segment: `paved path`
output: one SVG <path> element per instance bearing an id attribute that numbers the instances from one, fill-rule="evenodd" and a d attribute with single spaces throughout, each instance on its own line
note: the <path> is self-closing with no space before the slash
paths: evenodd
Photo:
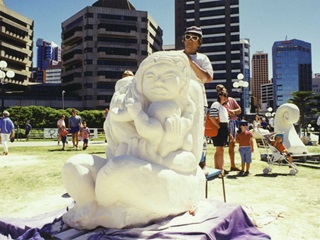
<path id="1" fill-rule="evenodd" d="M 35 141 L 33 140 L 27 141 L 23 139 L 18 141 L 16 139 L 13 143 L 9 142 L 9 148 L 13 147 L 30 146 L 57 146 L 57 141 Z M 103 141 L 95 141 L 93 140 L 88 142 L 90 143 L 88 144 L 93 145 L 106 145 L 108 144 Z M 69 141 L 69 143 L 67 146 L 72 145 L 71 141 Z M 83 142 L 79 142 L 81 146 L 82 143 Z M 62 146 L 62 144 L 61 142 L 59 146 Z M 71 142 L 71 145 L 70 144 Z"/>

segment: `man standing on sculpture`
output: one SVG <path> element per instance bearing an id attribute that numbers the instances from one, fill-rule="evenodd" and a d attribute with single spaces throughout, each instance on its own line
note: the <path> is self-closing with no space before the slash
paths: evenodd
<path id="1" fill-rule="evenodd" d="M 197 52 L 202 44 L 202 31 L 200 27 L 192 26 L 187 28 L 183 37 L 184 47 L 184 52 L 188 57 L 191 68 L 192 68 L 196 78 L 201 84 L 202 82 L 204 101 L 204 116 L 206 116 L 208 106 L 207 101 L 204 84 L 213 81 L 213 70 L 212 65 L 208 57 L 204 54 Z M 204 136 L 204 149 L 208 148 L 207 147 L 207 142 Z M 205 166 L 205 161 L 203 161 L 201 167 L 204 168 Z M 205 123 L 205 118 L 204 121 Z"/>
<path id="2" fill-rule="evenodd" d="M 228 101 L 224 103 L 224 107 L 226 107 L 228 111 L 229 119 L 229 141 L 228 145 L 229 147 L 230 167 L 230 171 L 240 171 L 240 169 L 236 166 L 235 161 L 235 153 L 234 151 L 235 147 L 235 143 L 237 131 L 236 129 L 237 127 L 237 119 L 239 118 L 236 116 L 242 112 L 241 108 L 234 98 L 230 97 L 228 97 Z M 226 88 L 221 84 L 218 84 L 216 87 L 217 92 L 227 92 Z"/>
<path id="3" fill-rule="evenodd" d="M 187 28 L 183 37 L 184 47 L 184 53 L 188 56 L 190 65 L 194 72 L 196 76 L 198 81 L 202 83 L 202 84 L 210 82 L 213 80 L 213 70 L 212 65 L 208 57 L 204 54 L 198 52 L 199 49 L 202 43 L 202 31 L 200 27 L 193 26 Z M 205 106 L 208 107 L 204 88 L 203 86 L 205 101 Z"/>

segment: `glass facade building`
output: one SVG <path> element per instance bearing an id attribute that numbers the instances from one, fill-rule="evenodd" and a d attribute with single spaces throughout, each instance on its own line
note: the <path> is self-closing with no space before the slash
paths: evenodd
<path id="1" fill-rule="evenodd" d="M 293 40 L 278 41 L 274 43 L 272 49 L 273 71 L 274 100 L 274 107 L 276 108 L 285 103 L 292 97 L 291 93 L 295 91 L 312 91 L 312 71 L 311 48 L 311 44 L 297 39 L 291 39 Z"/>

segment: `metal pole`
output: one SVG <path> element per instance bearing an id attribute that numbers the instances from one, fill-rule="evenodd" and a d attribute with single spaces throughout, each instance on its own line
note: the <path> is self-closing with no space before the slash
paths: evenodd
<path id="1" fill-rule="evenodd" d="M 62 108 L 64 111 L 64 97 L 65 91 L 63 89 L 62 94 Z"/>

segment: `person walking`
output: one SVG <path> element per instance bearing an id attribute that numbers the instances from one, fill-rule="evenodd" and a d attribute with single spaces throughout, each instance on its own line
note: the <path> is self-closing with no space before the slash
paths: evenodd
<path id="1" fill-rule="evenodd" d="M 61 115 L 60 119 L 57 121 L 58 137 L 58 146 L 60 143 L 61 137 L 60 133 L 62 129 L 62 127 L 66 127 L 65 120 L 65 115 Z"/>
<path id="2" fill-rule="evenodd" d="M 249 175 L 250 165 L 252 161 L 252 152 L 254 151 L 254 147 L 252 139 L 253 137 L 252 133 L 247 129 L 248 125 L 246 121 L 241 121 L 240 124 L 240 128 L 238 133 L 236 137 L 236 142 L 240 143 L 239 144 L 239 151 L 241 158 L 241 171 L 238 173 L 241 175 L 247 176 Z"/>
<path id="3" fill-rule="evenodd" d="M 68 132 L 65 126 L 62 126 L 60 131 L 59 134 L 62 144 L 62 150 L 65 150 L 65 147 L 67 138 Z"/>
<path id="4" fill-rule="evenodd" d="M 68 125 L 69 131 L 72 135 L 72 139 L 73 147 L 75 150 L 78 150 L 79 135 L 80 127 L 82 123 L 82 121 L 81 117 L 77 115 L 77 111 L 74 107 L 72 110 L 72 117 L 71 115 L 68 121 Z"/>
<path id="5" fill-rule="evenodd" d="M 29 135 L 32 129 L 32 127 L 29 120 L 26 122 L 25 129 L 26 142 L 27 141 L 29 140 Z"/>
<path id="6" fill-rule="evenodd" d="M 81 136 L 83 141 L 83 150 L 86 150 L 87 146 L 88 148 L 88 143 L 90 135 L 90 130 L 87 126 L 86 122 L 84 120 L 83 122 L 80 133 Z"/>
<path id="7" fill-rule="evenodd" d="M 14 138 L 15 134 L 14 127 L 14 125 L 9 116 L 10 115 L 8 111 L 4 111 L 2 115 L 4 116 L 0 119 L 0 129 L 2 142 L 4 149 L 3 153 L 4 155 L 8 155 L 9 152 L 8 141 L 10 141 L 10 138 Z"/>

